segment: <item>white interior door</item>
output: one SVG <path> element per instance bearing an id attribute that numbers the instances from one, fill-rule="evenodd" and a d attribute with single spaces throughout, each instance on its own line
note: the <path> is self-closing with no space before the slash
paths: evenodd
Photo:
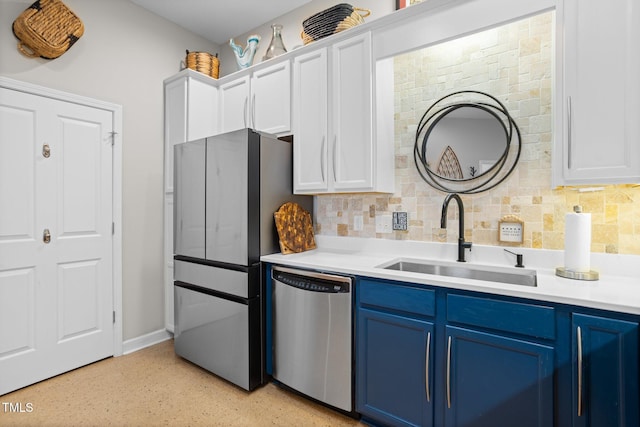
<path id="1" fill-rule="evenodd" d="M 112 223 L 113 219 L 112 144 L 113 112 L 13 90 L 0 88 L 0 395 L 47 378 L 109 356 L 114 353 Z"/>

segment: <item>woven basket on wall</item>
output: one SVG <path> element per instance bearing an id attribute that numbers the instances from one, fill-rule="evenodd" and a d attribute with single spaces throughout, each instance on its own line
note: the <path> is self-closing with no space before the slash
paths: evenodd
<path id="1" fill-rule="evenodd" d="M 38 0 L 23 12 L 14 22 L 12 28 L 15 35 L 19 40 L 18 45 L 19 51 L 29 57 L 41 57 L 47 59 L 57 58 L 67 51 L 84 33 L 84 26 L 81 20 L 60 0 Z"/>
<path id="2" fill-rule="evenodd" d="M 206 52 L 189 52 L 187 49 L 186 54 L 186 64 L 187 68 L 192 69 L 216 79 L 219 77 L 219 60 L 216 55 L 213 55 Z"/>
<path id="3" fill-rule="evenodd" d="M 305 45 L 317 40 L 364 23 L 364 18 L 370 16 L 370 10 L 358 8 L 356 8 L 349 4 L 341 3 L 318 13 L 308 18 L 303 21 L 303 30 L 301 34 L 302 41 Z"/>

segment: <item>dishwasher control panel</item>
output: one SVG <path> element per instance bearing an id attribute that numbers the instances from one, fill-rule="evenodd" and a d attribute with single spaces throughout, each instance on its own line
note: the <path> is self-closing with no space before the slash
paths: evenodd
<path id="1" fill-rule="evenodd" d="M 308 291 L 322 292 L 327 293 L 346 293 L 350 292 L 350 282 L 339 282 L 321 277 L 309 277 L 291 273 L 273 270 L 272 279 L 290 286 Z"/>

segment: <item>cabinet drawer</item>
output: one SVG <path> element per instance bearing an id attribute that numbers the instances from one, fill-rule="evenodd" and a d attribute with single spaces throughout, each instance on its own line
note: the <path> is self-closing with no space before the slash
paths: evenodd
<path id="1" fill-rule="evenodd" d="M 362 280 L 359 285 L 360 305 L 376 306 L 420 315 L 435 316 L 435 291 L 429 289 L 425 289 L 406 286 L 393 282 L 385 283 L 367 280 Z"/>
<path id="2" fill-rule="evenodd" d="M 451 294 L 447 296 L 447 321 L 487 328 L 495 330 L 516 333 L 540 338 L 555 339 L 555 309 L 551 307 L 485 298 Z"/>

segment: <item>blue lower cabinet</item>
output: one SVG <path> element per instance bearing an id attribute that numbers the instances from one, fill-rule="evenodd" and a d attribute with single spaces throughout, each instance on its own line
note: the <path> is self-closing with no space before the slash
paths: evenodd
<path id="1" fill-rule="evenodd" d="M 445 394 L 444 426 L 449 427 L 459 426 L 470 427 L 514 427 L 546 427 L 553 426 L 554 415 L 553 410 L 554 390 L 553 383 L 554 361 L 554 348 L 548 346 L 517 339 L 447 325 L 446 329 Z"/>
<path id="2" fill-rule="evenodd" d="M 636 427 L 640 425 L 639 412 L 640 396 L 638 386 L 640 380 L 638 368 L 640 361 L 638 353 L 638 323 L 628 321 L 582 314 L 572 314 L 573 394 L 573 427 Z"/>
<path id="3" fill-rule="evenodd" d="M 433 426 L 433 382 L 434 326 L 431 322 L 368 309 L 360 308 L 357 313 L 357 371 L 356 375 L 357 387 L 357 410 L 364 418 L 382 425 L 403 426 Z"/>
<path id="4" fill-rule="evenodd" d="M 384 426 L 495 427 L 640 427 L 640 316 L 501 296 L 360 278 L 356 290 L 356 409 L 367 423 Z"/>

